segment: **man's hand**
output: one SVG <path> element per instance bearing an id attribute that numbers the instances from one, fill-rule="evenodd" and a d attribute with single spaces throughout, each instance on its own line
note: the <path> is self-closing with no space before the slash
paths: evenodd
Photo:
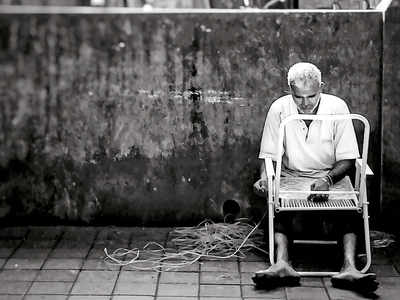
<path id="1" fill-rule="evenodd" d="M 312 192 L 313 191 L 329 191 L 329 181 L 324 178 L 320 178 L 312 184 L 310 188 Z M 308 196 L 307 200 L 315 202 L 323 202 L 328 200 L 328 194 L 312 194 Z"/>
<path id="2" fill-rule="evenodd" d="M 268 191 L 268 188 L 267 181 L 263 179 L 258 179 L 253 185 L 253 189 L 255 193 L 259 196 L 264 197 L 266 192 Z"/>

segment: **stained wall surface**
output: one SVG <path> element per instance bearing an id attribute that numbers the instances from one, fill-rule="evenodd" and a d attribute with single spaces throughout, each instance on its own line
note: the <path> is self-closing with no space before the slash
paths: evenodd
<path id="1" fill-rule="evenodd" d="M 399 141 L 400 133 L 400 84 L 400 72 L 399 68 L 400 62 L 400 0 L 393 0 L 385 15 L 384 40 L 383 73 L 383 150 L 383 180 L 382 215 L 382 219 L 386 221 L 386 230 L 391 231 L 395 230 L 399 234 L 398 218 L 400 210 L 400 189 L 399 185 L 400 181 L 400 145 Z"/>
<path id="2" fill-rule="evenodd" d="M 219 216 L 222 203 L 229 198 L 239 201 L 244 215 L 259 200 L 252 192 L 252 185 L 258 174 L 258 151 L 264 119 L 269 105 L 286 91 L 286 72 L 291 64 L 305 60 L 317 64 L 322 70 L 327 92 L 338 95 L 346 100 L 352 112 L 364 114 L 370 121 L 372 130 L 369 162 L 376 173 L 371 185 L 372 205 L 379 203 L 380 124 L 380 102 L 381 82 L 380 73 L 382 17 L 377 12 L 348 13 L 251 13 L 242 11 L 199 13 L 110 13 L 0 14 L 0 216 L 4 222 L 83 222 L 115 224 L 192 224 L 207 217 Z"/>
<path id="3" fill-rule="evenodd" d="M 319 9 L 324 8 L 333 9 L 331 8 L 338 9 L 365 9 L 374 8 L 378 5 L 381 0 L 336 0 L 334 1 L 330 0 L 299 0 L 299 8 L 304 9 Z"/>

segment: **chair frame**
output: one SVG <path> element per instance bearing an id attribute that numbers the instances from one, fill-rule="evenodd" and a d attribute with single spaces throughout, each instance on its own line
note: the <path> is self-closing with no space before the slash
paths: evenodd
<path id="1" fill-rule="evenodd" d="M 356 172 L 354 190 L 352 193 L 356 195 L 358 202 L 352 207 L 347 208 L 321 207 L 314 207 L 311 209 L 308 207 L 298 207 L 290 209 L 292 211 L 310 211 L 343 210 L 352 210 L 357 211 L 362 214 L 364 226 L 365 246 L 367 262 L 360 272 L 364 273 L 368 270 L 371 264 L 371 251 L 369 233 L 369 225 L 368 206 L 366 186 L 366 175 L 374 175 L 367 164 L 368 148 L 370 129 L 369 121 L 364 117 L 358 114 L 317 115 L 297 114 L 288 117 L 282 121 L 279 128 L 278 145 L 278 153 L 275 173 L 271 158 L 265 158 L 265 169 L 267 176 L 268 191 L 266 195 L 268 203 L 269 227 L 269 256 L 271 264 L 275 264 L 274 233 L 274 214 L 284 210 L 280 205 L 280 189 L 281 169 L 283 150 L 283 144 L 285 128 L 288 123 L 295 120 L 349 120 L 359 120 L 364 124 L 364 129 L 362 155 L 362 159 L 356 159 Z M 331 276 L 339 273 L 337 272 L 316 272 L 299 272 L 301 276 Z M 318 191 L 301 191 L 310 194 L 325 194 L 344 193 L 348 194 L 349 192 L 337 192 L 328 191 L 324 192 Z M 315 241 L 308 241 L 313 244 L 318 243 L 324 243 L 321 241 Z"/>

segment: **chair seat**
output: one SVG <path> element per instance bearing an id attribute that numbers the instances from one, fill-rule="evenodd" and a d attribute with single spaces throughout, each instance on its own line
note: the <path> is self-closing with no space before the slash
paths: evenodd
<path id="1" fill-rule="evenodd" d="M 347 176 L 331 187 L 329 192 L 333 192 L 329 196 L 327 201 L 321 202 L 313 202 L 306 199 L 310 194 L 310 186 L 316 180 L 315 178 L 297 177 L 281 177 L 280 186 L 279 201 L 276 210 L 355 210 L 359 210 L 358 199 L 348 176 Z"/>

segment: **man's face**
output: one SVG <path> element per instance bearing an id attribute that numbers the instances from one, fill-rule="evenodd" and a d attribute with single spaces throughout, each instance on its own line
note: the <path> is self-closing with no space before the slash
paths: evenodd
<path id="1" fill-rule="evenodd" d="M 316 114 L 316 108 L 318 104 L 320 98 L 321 86 L 317 83 L 312 85 L 306 86 L 300 84 L 296 85 L 292 85 L 290 88 L 293 100 L 296 104 L 300 114 Z"/>

